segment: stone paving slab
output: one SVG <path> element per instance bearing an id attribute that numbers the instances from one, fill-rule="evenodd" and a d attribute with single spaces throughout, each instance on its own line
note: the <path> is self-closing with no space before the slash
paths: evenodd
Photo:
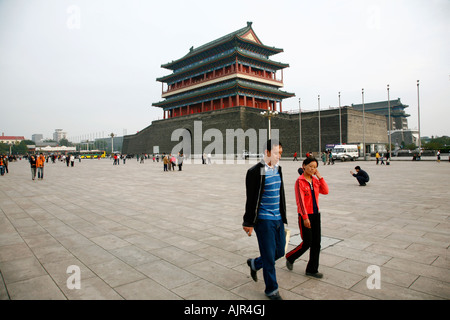
<path id="1" fill-rule="evenodd" d="M 71 300 L 119 299 L 182 300 L 254 300 L 265 299 L 261 271 L 256 284 L 250 277 L 246 259 L 258 255 L 256 236 L 247 237 L 241 227 L 245 198 L 245 172 L 253 163 L 218 164 L 206 165 L 185 163 L 183 171 L 163 172 L 162 164 L 147 160 L 142 164 L 133 159 L 114 167 L 109 159 L 77 161 L 72 169 L 61 162 L 45 164 L 45 179 L 32 181 L 28 163 L 24 160 L 10 163 L 10 172 L 0 178 L 0 300 L 66 299 Z M 450 260 L 449 256 L 450 232 L 450 163 L 430 161 L 392 161 L 390 166 L 376 165 L 374 161 L 343 162 L 318 167 L 330 186 L 330 195 L 320 195 L 323 241 L 320 269 L 324 274 L 323 280 L 311 279 L 304 274 L 308 253 L 295 262 L 293 271 L 286 270 L 284 257 L 276 263 L 281 295 L 287 300 L 330 299 L 370 300 L 374 299 L 437 300 L 450 298 Z M 293 236 L 289 249 L 297 244 L 298 226 L 294 190 L 299 162 L 285 160 L 281 163 L 284 173 L 289 225 Z M 358 164 L 370 174 L 370 183 L 365 187 L 359 187 L 349 172 Z M 67 281 L 72 274 L 67 272 L 68 266 L 79 266 L 81 289 L 69 288 Z M 380 269 L 380 288 L 370 289 L 368 283 L 373 280 L 370 265 Z"/>

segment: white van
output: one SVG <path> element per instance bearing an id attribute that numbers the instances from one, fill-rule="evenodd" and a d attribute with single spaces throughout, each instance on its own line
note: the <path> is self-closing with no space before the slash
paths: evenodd
<path id="1" fill-rule="evenodd" d="M 333 159 L 335 159 L 343 161 L 349 160 L 354 161 L 359 157 L 359 153 L 358 146 L 356 145 L 335 145 L 332 151 L 332 155 Z"/>

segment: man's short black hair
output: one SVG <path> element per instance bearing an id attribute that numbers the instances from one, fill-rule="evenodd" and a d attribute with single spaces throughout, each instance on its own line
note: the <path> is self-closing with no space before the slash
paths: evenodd
<path id="1" fill-rule="evenodd" d="M 360 166 L 356 166 L 355 169 L 356 170 L 361 170 Z"/>
<path id="2" fill-rule="evenodd" d="M 278 140 L 274 139 L 271 139 L 267 140 L 266 146 L 266 150 L 269 152 L 271 152 L 273 146 L 278 146 L 282 147 L 282 145 Z"/>

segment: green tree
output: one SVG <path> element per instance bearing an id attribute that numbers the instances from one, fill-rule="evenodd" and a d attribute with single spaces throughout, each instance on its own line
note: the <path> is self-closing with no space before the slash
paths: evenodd
<path id="1" fill-rule="evenodd" d="M 446 150 L 450 149 L 450 137 L 446 136 L 441 136 L 443 137 L 432 137 L 432 139 L 428 142 L 424 144 L 423 145 L 424 149 L 433 150 Z"/>
<path id="2" fill-rule="evenodd" d="M 407 144 L 405 147 L 406 149 L 411 150 L 415 150 L 417 147 L 415 143 L 410 143 L 412 144 Z"/>
<path id="3" fill-rule="evenodd" d="M 68 147 L 72 146 L 72 143 L 65 138 L 63 138 L 59 140 L 59 144 L 60 146 L 64 146 Z"/>

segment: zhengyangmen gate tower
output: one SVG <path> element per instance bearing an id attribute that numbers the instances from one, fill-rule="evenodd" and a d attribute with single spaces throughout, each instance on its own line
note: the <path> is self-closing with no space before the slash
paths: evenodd
<path id="1" fill-rule="evenodd" d="M 280 90 L 283 85 L 283 69 L 290 65 L 273 61 L 268 58 L 284 50 L 263 45 L 252 29 L 252 23 L 248 22 L 246 27 L 197 48 L 191 48 L 188 54 L 177 60 L 161 66 L 174 72 L 170 75 L 156 79 L 163 84 L 162 97 L 164 101 L 153 103 L 153 106 L 162 108 L 164 113 L 164 119 L 241 106 L 245 106 L 265 110 L 282 111 L 282 100 L 295 95 Z"/>
<path id="2" fill-rule="evenodd" d="M 151 106 L 163 109 L 163 119 L 153 121 L 148 127 L 133 135 L 124 136 L 122 152 L 126 154 L 137 154 L 172 153 L 179 145 L 181 139 L 175 133 L 181 130 L 188 133 L 191 144 L 189 151 L 197 157 L 206 150 L 214 155 L 241 155 L 244 149 L 254 153 L 262 153 L 261 147 L 268 138 L 268 119 L 261 112 L 279 111 L 271 120 L 272 133 L 277 129 L 278 136 L 283 145 L 283 155 L 290 156 L 299 151 L 300 135 L 303 152 L 323 150 L 326 143 L 339 143 L 339 133 L 342 129 L 343 142 L 350 143 L 361 142 L 363 137 L 362 113 L 349 107 L 342 108 L 340 113 L 337 109 L 321 111 L 318 118 L 317 112 L 301 113 L 283 112 L 283 99 L 294 97 L 294 93 L 283 91 L 283 69 L 288 68 L 288 64 L 275 61 L 270 58 L 284 50 L 264 45 L 252 29 L 252 23 L 248 22 L 243 28 L 196 48 L 191 47 L 186 55 L 174 61 L 162 65 L 170 74 L 157 79 L 162 85 L 162 101 L 154 102 Z M 386 121 L 384 116 L 366 114 L 366 143 L 386 140 Z M 321 144 L 318 138 L 318 127 L 321 127 Z M 210 146 L 219 140 L 223 140 L 211 150 Z M 231 130 L 234 136 L 231 140 L 228 135 Z"/>

